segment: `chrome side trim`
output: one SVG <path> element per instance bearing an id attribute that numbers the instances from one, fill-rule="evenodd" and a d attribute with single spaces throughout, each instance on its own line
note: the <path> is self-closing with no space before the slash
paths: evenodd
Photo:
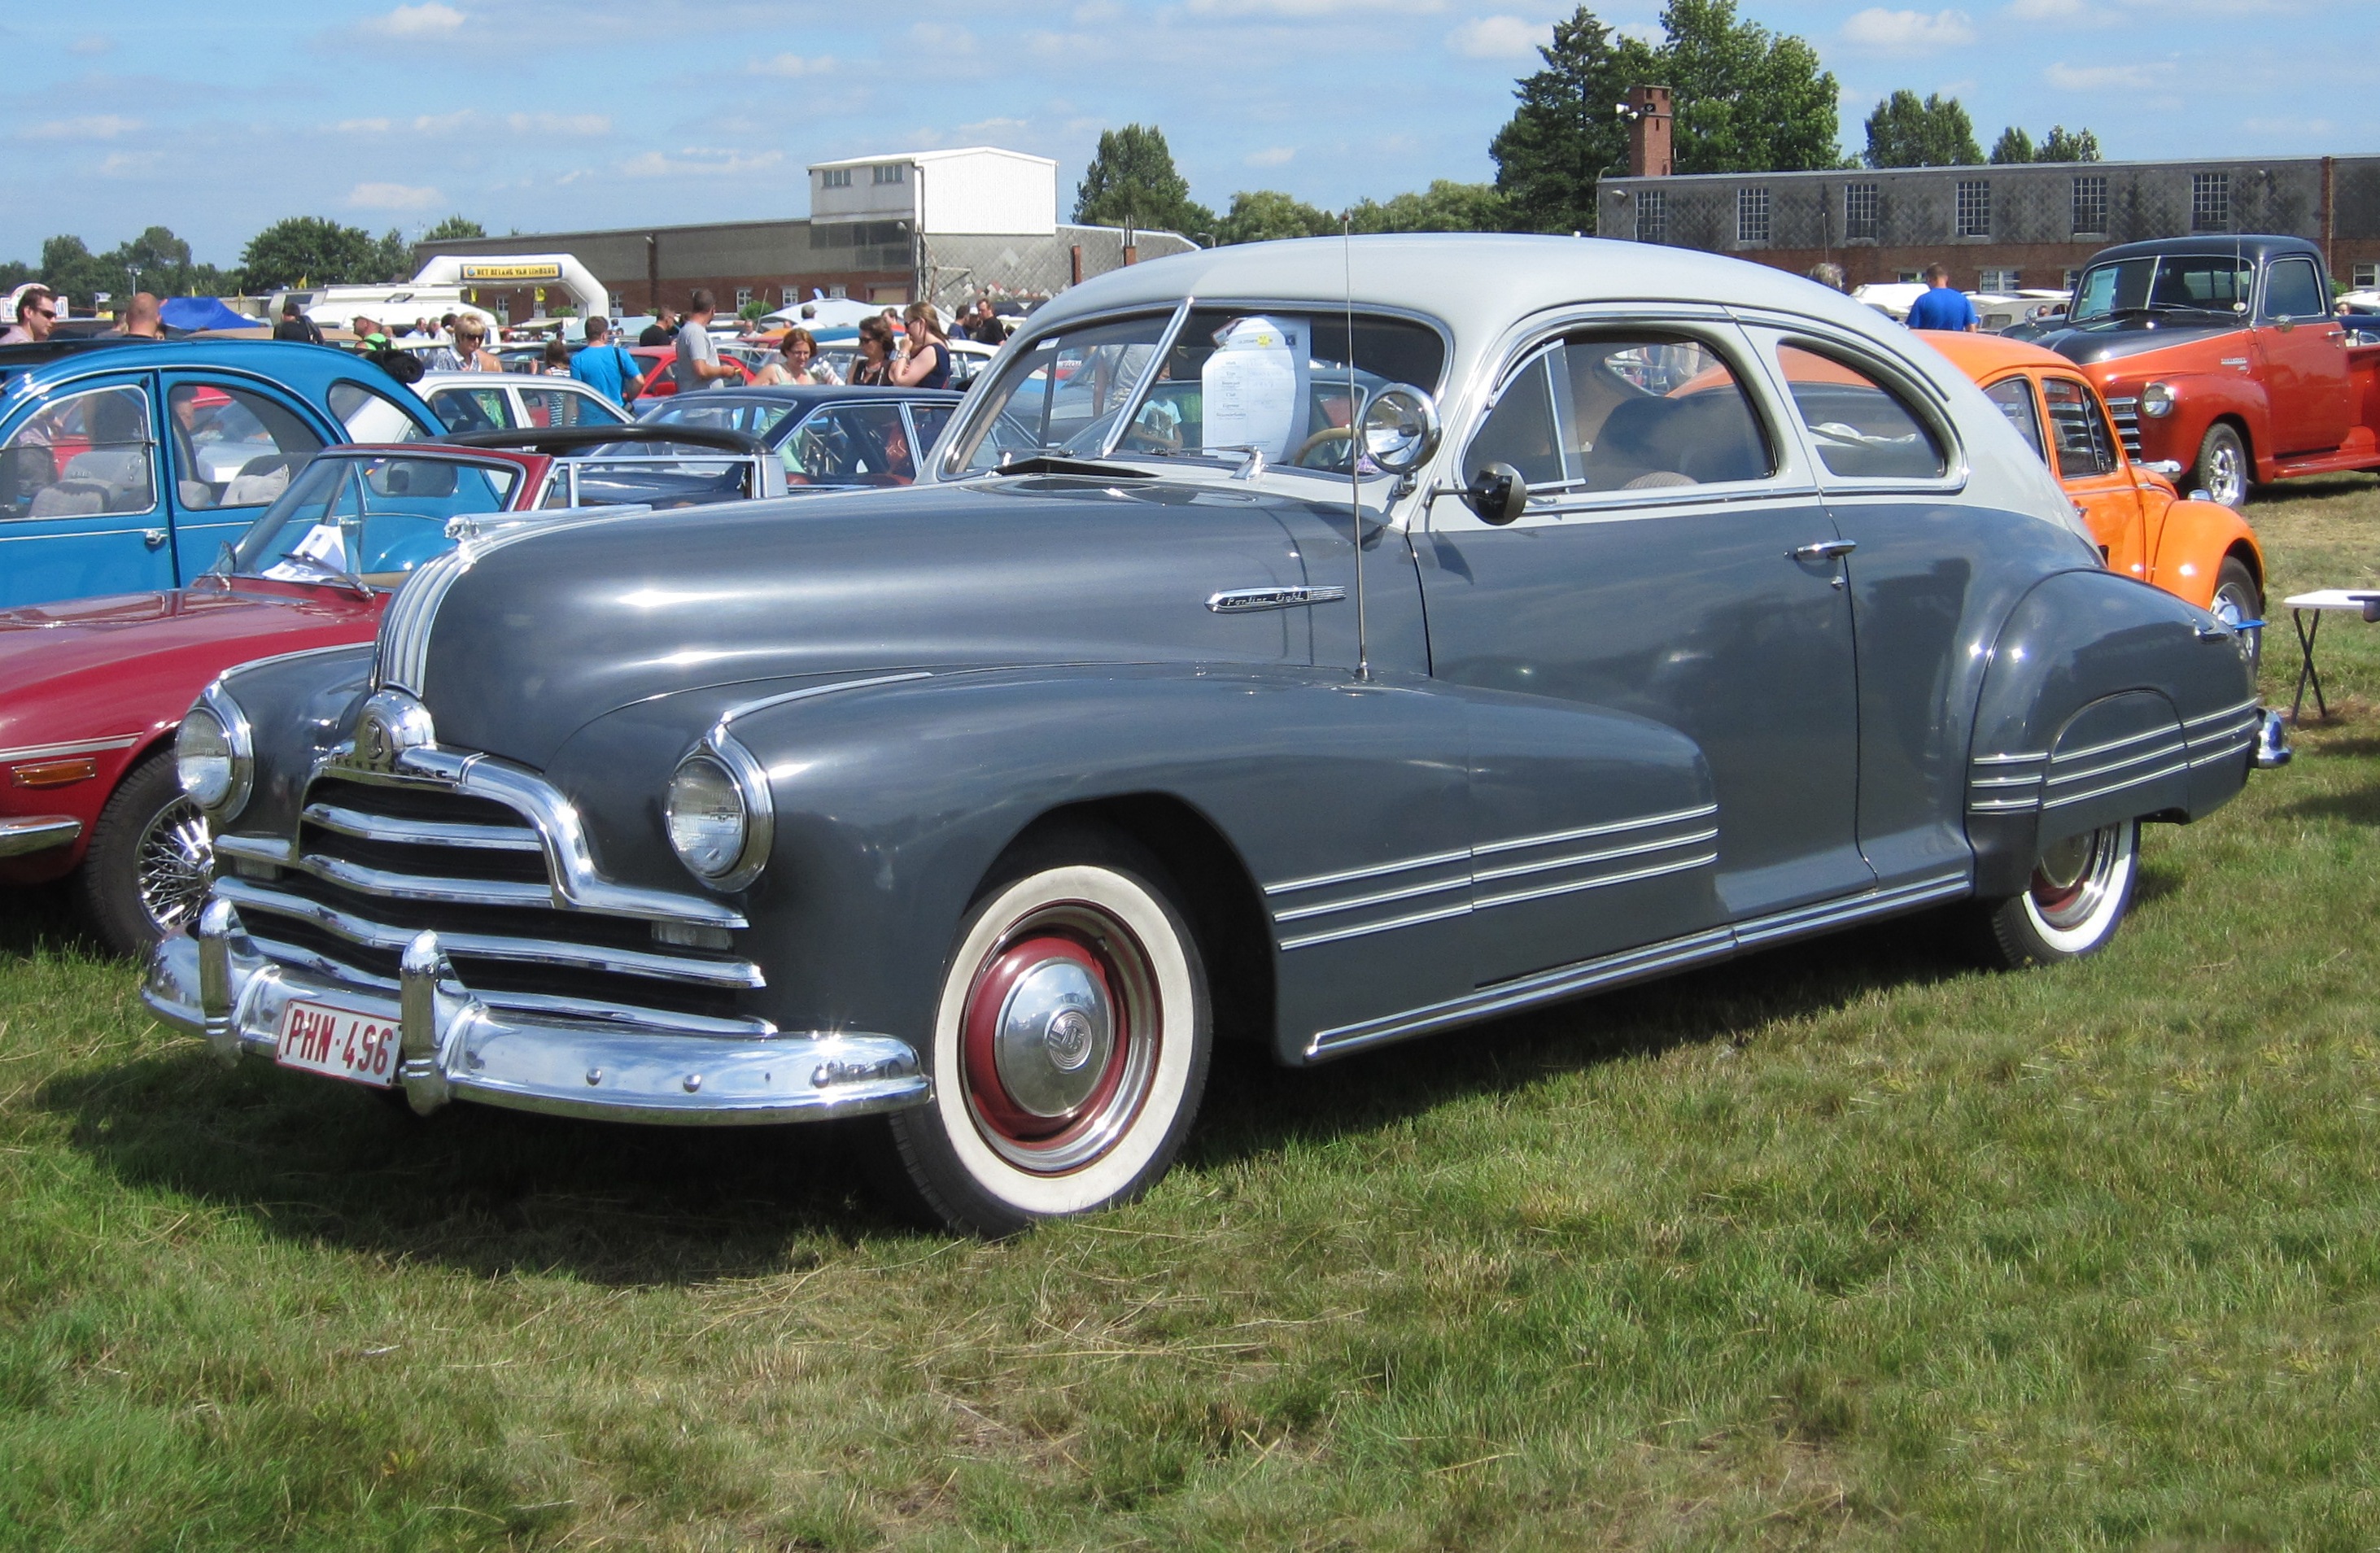
<path id="1" fill-rule="evenodd" d="M 2177 736 L 2176 725 L 2168 724 L 2132 734 L 2088 746 L 2057 749 L 2051 756 L 2052 767 L 2155 739 Z"/>
<path id="2" fill-rule="evenodd" d="M 1231 613 L 1277 610 L 1344 601 L 1345 588 L 1336 586 L 1300 586 L 1254 587 L 1217 591 L 1206 599 L 1206 607 L 1212 613 Z"/>
<path id="3" fill-rule="evenodd" d="M 0 858 L 26 855 L 70 844 L 81 835 L 82 822 L 70 817 L 48 816 L 0 819 Z"/>
<path id="4" fill-rule="evenodd" d="M 714 726 L 723 730 L 737 719 L 782 705 L 845 691 L 934 677 L 929 671 L 917 670 L 811 686 L 739 704 L 721 713 Z"/>
<path id="5" fill-rule="evenodd" d="M 2047 783 L 2050 788 L 2099 778 L 2111 773 L 2180 754 L 2187 747 L 2187 742 L 2177 733 L 2171 733 L 2168 743 L 2114 759 L 2070 769 L 2058 760 L 2053 760 Z"/>
<path id="6" fill-rule="evenodd" d="M 0 750 L 0 763 L 12 763 L 19 761 L 111 751 L 130 746 L 140 742 L 144 735 L 134 734 L 120 736 L 27 746 Z"/>
<path id="7" fill-rule="evenodd" d="M 2182 725 L 2185 730 L 2197 728 L 2203 725 L 2259 710 L 2261 703 L 2257 698 L 2252 697 L 2240 702 L 2194 719 L 2186 720 Z"/>
<path id="8" fill-rule="evenodd" d="M 1280 940 L 1280 948 L 1284 952 L 1469 915 L 1473 909 L 1471 903 L 1467 900 L 1453 905 L 1401 916 L 1380 921 L 1365 923 L 1346 928 L 1286 938 Z"/>
<path id="9" fill-rule="evenodd" d="M 1453 850 L 1401 861 L 1291 880 L 1262 887 L 1267 895 L 1278 895 L 1334 884 L 1375 878 L 1432 866 L 1467 861 L 1472 854 L 1467 850 Z"/>
<path id="10" fill-rule="evenodd" d="M 374 841 L 441 845 L 467 849 L 539 853 L 543 848 L 533 827 L 506 827 L 463 822 L 415 820 L 371 815 L 330 803 L 309 803 L 302 812 L 303 820 L 339 833 Z"/>
<path id="11" fill-rule="evenodd" d="M 1635 819 L 1486 843 L 1473 848 L 1472 855 L 1476 856 L 1655 827 L 1663 824 L 1713 817 L 1719 812 L 1717 804 Z"/>
<path id="12" fill-rule="evenodd" d="M 1488 1018 L 1586 992 L 1645 979 L 1694 964 L 1726 958 L 1740 952 L 1965 895 L 1973 888 L 1970 875 L 1963 871 L 1754 918 L 1734 926 L 1699 932 L 1484 987 L 1468 995 L 1390 1016 L 1318 1032 L 1308 1042 L 1304 1056 L 1313 1062 Z"/>
<path id="13" fill-rule="evenodd" d="M 1284 923 L 1344 910 L 1351 910 L 1465 888 L 1473 882 L 1469 877 L 1460 877 L 1400 889 L 1378 892 L 1369 894 L 1277 912 L 1273 915 L 1276 922 Z"/>
<path id="14" fill-rule="evenodd" d="M 1974 757 L 1971 764 L 1983 765 L 2032 762 L 2048 758 L 2048 751 L 2000 754 Z"/>
<path id="15" fill-rule="evenodd" d="M 1715 828 L 1708 828 L 1665 840 L 1580 853 L 1489 869 L 1474 869 L 1473 880 L 1476 883 L 1525 876 L 1568 867 L 1638 855 L 1717 840 L 1719 831 Z"/>
<path id="16" fill-rule="evenodd" d="M 1475 910 L 1486 910 L 1667 875 L 1715 863 L 1718 854 L 1714 851 L 1669 863 L 1556 885 L 1475 897 L 1473 903 Z"/>
<path id="17" fill-rule="evenodd" d="M 711 987 L 758 989 L 767 984 L 759 966 L 747 960 L 710 961 L 650 952 L 584 944 L 534 937 L 448 932 L 441 936 L 448 953 L 510 962 L 613 971 Z M 363 947 L 399 953 L 419 930 L 386 926 L 327 904 L 232 876 L 215 880 L 214 894 L 243 909 L 304 920 Z"/>
<path id="18" fill-rule="evenodd" d="M 2062 795 L 2046 799 L 2041 807 L 2046 810 L 2083 801 L 2147 783 L 2189 770 L 2190 761 L 2184 759 L 2144 773 L 2081 792 Z"/>

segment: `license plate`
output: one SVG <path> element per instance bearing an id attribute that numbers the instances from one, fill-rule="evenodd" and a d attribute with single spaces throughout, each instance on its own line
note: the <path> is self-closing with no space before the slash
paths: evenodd
<path id="1" fill-rule="evenodd" d="M 400 1030 L 395 1023 L 335 1006 L 292 1000 L 284 1007 L 275 1053 L 276 1062 L 282 1065 L 370 1086 L 385 1087 L 395 1085 L 399 1059 Z"/>

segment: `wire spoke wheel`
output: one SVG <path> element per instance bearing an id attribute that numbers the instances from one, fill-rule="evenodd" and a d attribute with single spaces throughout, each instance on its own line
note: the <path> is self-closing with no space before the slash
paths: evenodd
<path id="1" fill-rule="evenodd" d="M 212 837 L 200 808 L 187 799 L 177 799 L 155 814 L 142 831 L 136 844 L 135 884 L 140 906 L 159 937 L 185 927 L 196 917 L 208 891 L 212 861 Z"/>

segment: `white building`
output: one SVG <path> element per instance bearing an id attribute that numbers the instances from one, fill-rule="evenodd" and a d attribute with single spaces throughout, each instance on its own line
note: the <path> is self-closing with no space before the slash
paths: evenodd
<path id="1" fill-rule="evenodd" d="M 1054 160 L 996 148 L 980 148 L 906 152 L 820 163 L 809 165 L 812 224 L 822 224 L 901 220 L 927 238 L 948 236 L 1053 237 L 1058 224 L 1057 164 Z"/>

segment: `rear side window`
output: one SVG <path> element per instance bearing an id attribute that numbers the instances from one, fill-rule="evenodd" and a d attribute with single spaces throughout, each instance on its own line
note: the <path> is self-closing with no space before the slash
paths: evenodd
<path id="1" fill-rule="evenodd" d="M 1942 445 L 1924 420 L 1895 392 L 1862 367 L 1798 346 L 1780 346 L 1777 356 L 1797 410 L 1827 470 L 1838 477 L 1894 479 L 1939 479 L 1949 467 Z"/>
<path id="2" fill-rule="evenodd" d="M 832 406 L 810 416 L 779 449 L 789 479 L 800 483 L 887 486 L 911 484 L 917 473 L 905 422 L 896 404 Z"/>
<path id="3" fill-rule="evenodd" d="M 346 429 L 350 441 L 361 443 L 389 443 L 419 440 L 424 435 L 410 415 L 387 395 L 358 383 L 344 381 L 333 384 L 327 395 L 329 407 Z"/>
<path id="4" fill-rule="evenodd" d="M 2054 377 L 2044 380 L 2043 385 L 2057 456 L 2057 470 L 2061 479 L 2102 475 L 2117 467 L 2113 439 L 2095 395 L 2079 381 Z"/>
<path id="5" fill-rule="evenodd" d="M 1985 390 L 1986 396 L 2019 432 L 2036 456 L 2046 460 L 2041 429 L 2029 379 L 2019 376 L 1998 382 Z"/>
<path id="6" fill-rule="evenodd" d="M 509 410 L 501 390 L 454 388 L 440 389 L 430 395 L 428 402 L 432 411 L 450 432 L 464 433 L 500 430 L 509 426 Z"/>
<path id="7" fill-rule="evenodd" d="M 294 473 L 324 445 L 310 425 L 287 406 L 261 394 L 231 384 L 183 382 L 170 387 L 167 399 L 177 465 L 176 493 L 185 509 L 234 508 L 263 505 L 282 494 Z"/>
<path id="8" fill-rule="evenodd" d="M 1540 351 L 1511 377 L 1466 454 L 1466 474 L 1503 462 L 1519 470 L 1535 494 L 1561 495 L 1726 483 L 1765 479 L 1775 470 L 1775 459 L 1741 381 L 1727 360 L 1705 343 L 1683 336 L 1630 334 L 1572 336 Z"/>
<path id="9" fill-rule="evenodd" d="M 595 395 L 546 385 L 522 386 L 519 391 L 529 425 L 541 428 L 617 424 L 625 419 Z"/>

